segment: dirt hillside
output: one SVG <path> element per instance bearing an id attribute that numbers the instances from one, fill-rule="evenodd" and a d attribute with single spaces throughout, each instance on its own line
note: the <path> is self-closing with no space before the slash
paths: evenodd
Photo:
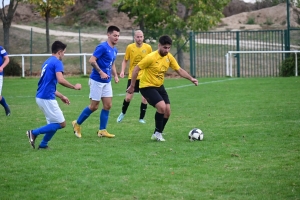
<path id="1" fill-rule="evenodd" d="M 279 29 L 286 28 L 286 22 L 287 17 L 286 12 L 286 4 L 284 3 L 276 6 L 262 9 L 256 11 L 246 12 L 241 13 L 233 15 L 229 17 L 223 18 L 219 26 L 214 28 L 213 30 L 230 30 L 237 29 L 241 30 L 246 29 L 244 30 L 273 29 Z M 133 24 L 133 20 L 131 20 L 123 13 L 118 13 L 116 8 L 112 7 L 112 3 L 117 0 L 104 0 L 95 5 L 95 7 L 106 11 L 105 19 L 101 18 L 95 8 L 88 11 L 83 13 L 77 11 L 83 8 L 81 4 L 77 5 L 65 16 L 60 18 L 52 19 L 52 22 L 60 22 L 63 20 L 72 23 L 79 23 L 88 24 L 92 21 L 95 22 L 91 24 L 102 22 L 102 24 L 106 26 L 111 25 L 116 25 L 123 29 L 131 29 L 138 28 Z M 17 9 L 14 17 L 13 22 L 18 24 L 22 23 L 26 23 L 34 21 L 43 21 L 39 14 L 35 12 L 33 6 L 26 4 L 20 3 Z M 299 27 L 300 21 L 300 8 L 290 7 L 290 23 L 291 27 Z M 79 22 L 70 20 L 75 18 L 71 13 L 76 13 L 80 15 Z"/>
<path id="2" fill-rule="evenodd" d="M 246 12 L 241 13 L 225 18 L 223 18 L 218 29 L 250 29 L 254 30 L 263 29 L 279 29 L 286 28 L 287 24 L 287 17 L 286 4 L 284 3 L 276 6 L 271 7 L 262 9 L 256 11 Z M 290 27 L 299 27 L 300 19 L 300 9 L 295 7 L 290 7 Z"/>

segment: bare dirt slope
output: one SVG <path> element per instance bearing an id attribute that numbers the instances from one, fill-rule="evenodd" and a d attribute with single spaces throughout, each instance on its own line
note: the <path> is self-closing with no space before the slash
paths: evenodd
<path id="1" fill-rule="evenodd" d="M 287 24 L 287 15 L 286 4 L 285 3 L 275 6 L 271 7 L 249 12 L 245 12 L 228 17 L 222 19 L 222 21 L 217 29 L 250 29 L 254 30 L 265 29 L 279 29 L 286 28 Z M 295 7 L 290 7 L 290 27 L 299 27 L 300 19 L 300 9 Z M 254 24 L 247 24 L 252 21 Z"/>
<path id="2" fill-rule="evenodd" d="M 247 30 L 272 29 L 281 29 L 286 27 L 287 12 L 286 11 L 286 4 L 284 3 L 276 6 L 262 9 L 256 11 L 246 12 L 230 16 L 231 17 L 223 18 L 218 27 L 216 27 L 212 30 L 230 30 L 237 29 L 241 30 L 243 29 Z M 133 20 L 131 20 L 123 13 L 118 13 L 116 8 L 112 7 L 112 3 L 117 0 L 104 0 L 96 5 L 95 6 L 102 9 L 106 11 L 107 15 L 107 22 L 103 25 L 114 25 L 118 26 L 122 29 L 133 29 L 138 28 L 133 24 Z M 34 12 L 33 6 L 26 4 L 20 3 L 17 9 L 14 17 L 13 22 L 18 24 L 31 22 L 34 21 L 43 21 L 43 20 L 38 13 Z M 294 7 L 290 9 L 290 25 L 293 27 L 299 27 L 300 19 L 300 9 Z M 86 21 L 91 19 L 100 20 L 95 10 L 91 10 L 81 16 L 81 20 Z M 255 23 L 249 24 L 250 19 Z M 57 19 L 53 19 L 54 22 Z"/>

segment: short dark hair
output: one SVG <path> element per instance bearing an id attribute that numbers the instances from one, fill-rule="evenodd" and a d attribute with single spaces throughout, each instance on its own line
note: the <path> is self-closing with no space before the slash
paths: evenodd
<path id="1" fill-rule="evenodd" d="M 167 44 L 172 45 L 172 40 L 168 35 L 164 35 L 159 38 L 159 43 L 162 45 L 166 45 Z"/>
<path id="2" fill-rule="evenodd" d="M 114 31 L 120 32 L 120 29 L 116 26 L 109 26 L 107 30 L 107 33 L 112 33 Z"/>
<path id="3" fill-rule="evenodd" d="M 67 46 L 67 45 L 63 43 L 60 41 L 55 41 L 52 45 L 51 49 L 54 54 L 61 50 L 65 50 Z"/>

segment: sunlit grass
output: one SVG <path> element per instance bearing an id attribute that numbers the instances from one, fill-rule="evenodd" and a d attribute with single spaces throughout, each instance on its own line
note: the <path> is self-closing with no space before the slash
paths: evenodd
<path id="1" fill-rule="evenodd" d="M 125 93 L 127 80 L 122 78 L 119 84 L 113 84 L 114 96 L 108 127 L 109 132 L 116 134 L 115 139 L 98 138 L 96 134 L 99 124 L 99 110 L 92 114 L 82 125 L 83 138 L 79 139 L 74 136 L 71 123 L 89 103 L 88 97 L 89 91 L 86 78 L 68 77 L 69 81 L 73 83 L 80 82 L 83 86 L 82 90 L 76 91 L 59 86 L 58 90 L 70 98 L 71 103 L 68 107 L 59 102 L 67 122 L 67 127 L 57 132 L 49 144 L 52 149 L 48 151 L 32 150 L 24 131 L 46 124 L 45 119 L 35 102 L 37 78 L 5 78 L 2 94 L 11 106 L 12 116 L 5 117 L 3 109 L 0 113 L 1 136 L 0 141 L 0 158 L 2 163 L 0 167 L 0 199 L 223 199 L 300 199 L 300 165 L 299 146 L 300 140 L 299 77 L 286 78 L 234 79 L 225 78 L 215 79 L 199 79 L 200 83 L 197 88 L 185 79 L 166 79 L 165 84 L 171 100 L 172 114 L 164 132 L 166 141 L 161 143 L 150 140 L 154 125 L 155 109 L 149 106 L 145 118 L 146 124 L 138 124 L 140 95 L 135 96 L 122 123 L 117 123 L 116 119 L 120 112 Z M 188 139 L 188 131 L 196 126 L 204 131 L 204 141 L 191 143 Z M 38 137 L 37 144 L 42 139 Z"/>

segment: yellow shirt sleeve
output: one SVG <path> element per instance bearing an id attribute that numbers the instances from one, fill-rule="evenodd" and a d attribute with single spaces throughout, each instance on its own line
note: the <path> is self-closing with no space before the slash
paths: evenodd
<path id="1" fill-rule="evenodd" d="M 140 88 L 151 87 L 160 87 L 164 82 L 164 76 L 170 66 L 173 70 L 179 70 L 180 68 L 175 58 L 169 52 L 166 56 L 162 57 L 161 57 L 157 50 L 155 51 L 150 54 L 149 54 L 142 60 L 138 63 L 139 68 L 144 71 L 144 73 L 140 80 Z"/>

